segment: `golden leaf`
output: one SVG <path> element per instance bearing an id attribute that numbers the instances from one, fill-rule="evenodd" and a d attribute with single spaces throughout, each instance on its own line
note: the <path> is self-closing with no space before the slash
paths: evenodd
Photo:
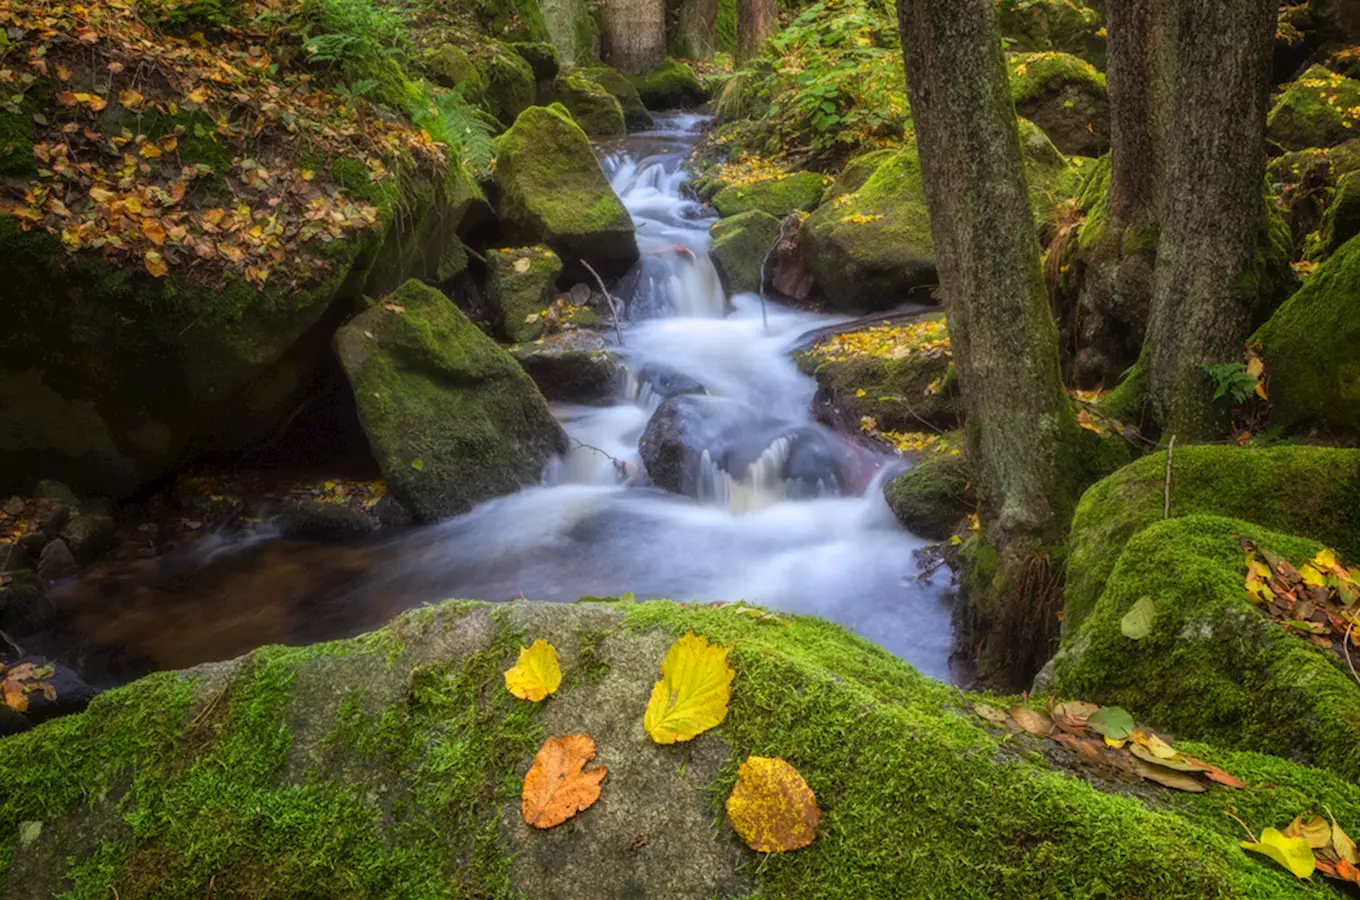
<path id="1" fill-rule="evenodd" d="M 529 648 L 521 648 L 516 665 L 503 673 L 507 690 L 517 698 L 537 702 L 556 692 L 561 683 L 562 675 L 555 649 L 547 640 L 538 639 Z"/>
<path id="2" fill-rule="evenodd" d="M 153 219 L 144 219 L 141 224 L 141 228 L 143 235 L 155 245 L 160 246 L 164 244 L 166 239 L 166 233 L 164 227 L 157 221 Z"/>
<path id="3" fill-rule="evenodd" d="M 1320 816 L 1312 816 L 1306 822 L 1300 814 L 1282 833 L 1286 838 L 1300 837 L 1307 841 L 1310 848 L 1315 849 L 1325 848 L 1331 843 L 1332 831 L 1331 826 L 1326 819 Z"/>
<path id="4" fill-rule="evenodd" d="M 722 722 L 726 717 L 734 672 L 727 663 L 728 648 L 708 644 L 708 639 L 692 632 L 674 641 L 661 665 L 662 679 L 655 684 L 644 715 L 644 728 L 656 743 L 666 744 L 687 741 Z"/>
<path id="5" fill-rule="evenodd" d="M 205 103 L 208 97 L 206 86 L 199 86 L 186 95 L 186 100 L 191 103 L 200 104 Z"/>
<path id="6" fill-rule="evenodd" d="M 1307 878 L 1312 874 L 1316 866 L 1314 855 L 1307 841 L 1300 837 L 1288 838 L 1275 828 L 1267 828 L 1262 831 L 1260 842 L 1255 843 L 1244 841 L 1239 843 L 1243 849 L 1267 856 L 1285 868 L 1298 878 Z"/>
<path id="7" fill-rule="evenodd" d="M 113 200 L 115 196 L 112 192 L 104 188 L 97 186 L 92 186 L 89 191 L 89 197 L 98 203 L 107 203 Z"/>
<path id="8" fill-rule="evenodd" d="M 529 271 L 531 267 L 531 260 L 526 257 L 521 257 L 523 258 L 516 259 L 513 265 L 514 270 L 519 273 L 525 273 Z"/>
<path id="9" fill-rule="evenodd" d="M 524 780 L 522 791 L 522 815 L 525 822 L 538 828 L 550 828 L 565 821 L 594 804 L 600 795 L 600 783 L 608 771 L 604 765 L 585 772 L 584 765 L 595 757 L 595 745 L 593 739 L 583 733 L 559 738 L 549 738 L 538 753 Z"/>
<path id="10" fill-rule="evenodd" d="M 140 152 L 143 157 L 147 159 L 154 159 L 159 158 L 162 154 L 161 148 L 154 144 L 149 142 L 141 145 Z"/>
<path id="11" fill-rule="evenodd" d="M 1331 843 L 1336 853 L 1341 860 L 1352 865 L 1360 863 L 1360 854 L 1357 854 L 1356 842 L 1348 836 L 1332 815 L 1331 822 Z M 1332 813 L 1328 808 L 1329 817 Z"/>
<path id="12" fill-rule="evenodd" d="M 145 96 L 134 90 L 129 89 L 120 91 L 119 96 L 119 103 L 124 107 L 131 110 L 137 110 L 145 101 Z"/>
<path id="13" fill-rule="evenodd" d="M 785 852 L 808 846 L 814 840 L 820 815 L 814 793 L 797 770 L 784 759 L 751 756 L 740 766 L 738 779 L 726 802 L 726 809 L 733 827 L 751 849 L 761 852 Z"/>
<path id="14" fill-rule="evenodd" d="M 1038 736 L 1045 736 L 1054 729 L 1052 719 L 1045 713 L 1022 707 L 1016 707 L 1009 710 L 1009 714 L 1021 729 L 1030 734 Z"/>
<path id="15" fill-rule="evenodd" d="M 28 702 L 26 697 L 22 690 L 18 689 L 11 690 L 7 685 L 3 693 L 5 705 L 16 712 L 22 713 L 27 711 L 28 707 Z"/>
<path id="16" fill-rule="evenodd" d="M 1337 567 L 1338 563 L 1334 551 L 1330 549 L 1324 549 L 1318 553 L 1312 561 L 1312 565 L 1324 572 L 1328 572 Z"/>
<path id="17" fill-rule="evenodd" d="M 168 267 L 161 254 L 155 250 L 148 250 L 145 255 L 144 262 L 146 270 L 154 277 L 163 277 L 168 274 Z"/>

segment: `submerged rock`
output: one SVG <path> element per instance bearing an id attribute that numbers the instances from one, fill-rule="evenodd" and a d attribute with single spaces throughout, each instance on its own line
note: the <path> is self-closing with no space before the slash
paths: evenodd
<path id="1" fill-rule="evenodd" d="M 510 351 L 549 401 L 608 405 L 619 393 L 621 368 L 617 359 L 607 348 L 607 343 L 600 335 L 587 331 L 570 331 L 514 347 Z"/>
<path id="2" fill-rule="evenodd" d="M 51 583 L 75 576 L 79 571 L 76 559 L 65 541 L 58 538 L 49 542 L 43 549 L 38 562 L 37 571 L 44 582 Z"/>
<path id="3" fill-rule="evenodd" d="M 274 521 L 280 535 L 289 538 L 329 543 L 356 541 L 370 536 L 378 530 L 380 524 L 375 517 L 363 511 L 340 504 L 315 501 L 294 501 L 286 504 L 279 512 Z"/>
<path id="4" fill-rule="evenodd" d="M 444 295 L 413 280 L 341 328 L 335 336 L 335 349 L 353 390 L 361 422 L 390 494 L 422 521 L 432 521 L 466 512 L 475 504 L 537 482 L 549 457 L 566 449 L 565 435 L 553 419 L 541 394 L 512 357 L 485 335 Z"/>

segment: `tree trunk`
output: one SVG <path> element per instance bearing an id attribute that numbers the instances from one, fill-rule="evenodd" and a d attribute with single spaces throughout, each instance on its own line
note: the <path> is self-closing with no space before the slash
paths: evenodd
<path id="1" fill-rule="evenodd" d="M 1056 329 L 1049 310 L 1002 45 L 991 0 L 897 0 L 902 47 L 941 289 L 946 303 L 951 343 L 964 403 L 970 455 L 977 466 L 984 540 L 999 556 L 999 566 L 985 584 L 967 585 L 970 605 L 995 624 L 1009 617 L 1007 607 L 1035 613 L 1047 598 L 1025 595 L 1025 584 L 1053 586 L 1051 577 L 1029 578 L 1036 562 L 1047 573 L 1047 549 L 1063 538 L 1080 483 L 1072 473 L 1082 437 L 1061 379 Z M 994 643 L 1004 643 L 1008 635 L 993 633 Z"/>
<path id="2" fill-rule="evenodd" d="M 1165 195 L 1168 207 L 1163 219 L 1154 289 L 1144 356 L 1151 412 L 1165 435 L 1175 434 L 1183 441 L 1217 437 L 1224 430 L 1225 416 L 1212 405 L 1213 384 L 1201 368 L 1206 363 L 1240 361 L 1260 287 L 1256 256 L 1263 228 L 1263 187 L 1270 60 L 1277 10 L 1274 0 L 1235 0 L 1231 3 L 1181 0 L 1176 39 L 1176 79 L 1170 138 L 1165 157 Z"/>
<path id="3" fill-rule="evenodd" d="M 673 43 L 676 55 L 691 59 L 706 59 L 711 57 L 716 49 L 716 24 L 718 8 L 718 0 L 683 0 L 680 10 Z"/>
<path id="4" fill-rule="evenodd" d="M 656 67 L 665 56 L 666 46 L 666 15 L 665 0 L 603 0 L 598 9 L 598 19 L 601 32 L 601 55 L 606 63 L 628 74 L 646 74 Z"/>
<path id="5" fill-rule="evenodd" d="M 760 46 L 772 31 L 777 18 L 778 6 L 777 0 L 737 0 L 738 62 L 750 59 L 758 54 Z"/>

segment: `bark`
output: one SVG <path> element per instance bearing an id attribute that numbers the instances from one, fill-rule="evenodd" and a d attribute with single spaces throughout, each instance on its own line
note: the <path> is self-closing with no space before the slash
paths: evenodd
<path id="1" fill-rule="evenodd" d="M 1163 219 L 1153 297 L 1144 354 L 1150 410 L 1165 435 L 1175 434 L 1181 441 L 1213 438 L 1224 430 L 1225 418 L 1212 403 L 1213 385 L 1202 369 L 1203 364 L 1241 360 L 1252 309 L 1260 293 L 1256 255 L 1261 236 L 1270 60 L 1276 16 L 1274 0 L 1236 0 L 1232 3 L 1180 0 L 1176 33 L 1176 79 L 1171 132 L 1165 159 L 1165 194 L 1168 212 Z"/>
<path id="2" fill-rule="evenodd" d="M 737 0 L 738 61 L 744 61 L 757 55 L 760 46 L 773 30 L 777 19 L 778 7 L 777 0 Z"/>
<path id="3" fill-rule="evenodd" d="M 1047 572 L 1043 550 L 1062 538 L 1080 485 L 1072 473 L 1081 439 L 1074 412 L 1061 381 L 1057 337 L 1046 295 L 1002 46 L 991 0 L 897 0 L 903 55 L 942 293 L 947 307 L 951 342 L 964 402 L 970 454 L 977 465 L 984 539 L 999 554 L 1000 568 L 986 589 L 992 596 L 969 598 L 970 605 L 990 605 L 993 619 L 1006 617 L 1004 607 L 1031 603 L 1019 593 L 1039 547 L 1038 561 Z"/>
<path id="4" fill-rule="evenodd" d="M 718 0 L 683 0 L 679 13 L 674 40 L 675 54 L 683 58 L 696 59 L 706 59 L 711 57 L 716 49 L 716 23 L 718 7 Z"/>
<path id="5" fill-rule="evenodd" d="M 646 74 L 656 67 L 666 55 L 666 15 L 665 0 L 603 0 L 599 6 L 597 16 L 601 34 L 601 56 L 606 63 L 628 74 Z"/>

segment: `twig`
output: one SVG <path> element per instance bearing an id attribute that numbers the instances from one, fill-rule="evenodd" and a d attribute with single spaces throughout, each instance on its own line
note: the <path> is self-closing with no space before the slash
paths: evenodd
<path id="1" fill-rule="evenodd" d="M 207 891 L 206 900 L 213 900 L 215 888 L 215 874 L 213 874 L 210 879 Z"/>
<path id="2" fill-rule="evenodd" d="M 487 258 L 484 256 L 465 244 L 462 246 L 466 252 L 484 264 L 487 264 Z"/>
<path id="3" fill-rule="evenodd" d="M 617 458 L 600 448 L 594 445 L 588 444 L 576 438 L 572 437 L 570 439 L 573 443 L 582 448 L 594 451 L 604 456 L 612 462 L 616 470 L 622 477 L 626 478 L 628 474 L 626 462 Z"/>
<path id="4" fill-rule="evenodd" d="M 194 718 L 191 723 L 191 727 L 195 728 L 203 723 L 225 693 L 229 684 L 224 684 L 223 687 L 216 692 L 210 701 Z"/>
<path id="5" fill-rule="evenodd" d="M 3 631 L 0 631 L 0 639 L 2 639 L 13 648 L 16 653 L 18 658 L 22 658 L 26 655 L 22 647 L 15 642 L 10 636 Z"/>
<path id="6" fill-rule="evenodd" d="M 1165 473 L 1164 494 L 1164 519 L 1169 519 L 1171 515 L 1171 487 L 1173 454 L 1176 436 L 1173 434 L 1169 441 L 1168 447 Z"/>
<path id="7" fill-rule="evenodd" d="M 1231 812 L 1225 810 L 1224 813 L 1235 821 L 1245 829 L 1253 844 L 1259 842 L 1256 836 L 1243 820 Z"/>
<path id="8" fill-rule="evenodd" d="M 623 347 L 624 343 L 615 299 L 606 287 L 601 277 L 589 263 L 582 259 L 581 263 L 594 277 L 605 297 L 610 309 L 619 345 Z"/>
<path id="9" fill-rule="evenodd" d="M 1349 645 L 1352 631 L 1354 627 L 1354 622 L 1350 622 L 1348 626 L 1346 634 L 1343 640 L 1343 652 L 1348 666 L 1353 677 L 1360 683 L 1360 674 L 1358 674 L 1349 654 Z"/>

